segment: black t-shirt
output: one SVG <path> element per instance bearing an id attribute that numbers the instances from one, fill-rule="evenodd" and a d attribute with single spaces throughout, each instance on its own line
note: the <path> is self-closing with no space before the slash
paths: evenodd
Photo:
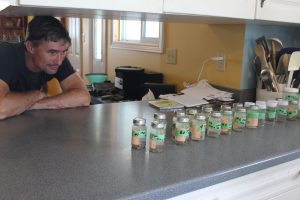
<path id="1" fill-rule="evenodd" d="M 35 90 L 40 90 L 42 86 L 44 86 L 46 82 L 50 80 L 55 77 L 58 81 L 62 81 L 70 75 L 75 72 L 71 64 L 67 58 L 65 58 L 58 70 L 56 74 L 51 75 L 44 72 L 32 72 L 28 70 L 25 64 L 25 47 L 24 43 L 14 43 L 16 44 L 8 43 L 2 43 L 0 46 L 0 79 L 7 83 L 9 87 L 10 91 L 17 92 L 21 92 Z"/>

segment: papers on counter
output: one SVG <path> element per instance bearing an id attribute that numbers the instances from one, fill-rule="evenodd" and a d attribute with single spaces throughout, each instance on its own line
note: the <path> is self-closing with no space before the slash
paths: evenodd
<path id="1" fill-rule="evenodd" d="M 211 86 L 207 81 L 208 80 L 200 80 L 199 82 L 181 91 L 182 95 L 172 95 L 174 94 L 168 95 L 160 95 L 160 98 L 172 100 L 177 102 L 185 106 L 186 107 L 191 107 L 205 104 L 209 103 L 205 100 L 218 99 L 222 100 L 226 99 L 227 101 L 232 100 L 232 93 L 220 90 L 217 89 Z"/>

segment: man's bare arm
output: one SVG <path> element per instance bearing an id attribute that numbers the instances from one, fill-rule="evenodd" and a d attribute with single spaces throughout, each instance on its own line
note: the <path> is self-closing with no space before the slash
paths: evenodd
<path id="1" fill-rule="evenodd" d="M 18 115 L 29 109 L 34 103 L 41 99 L 45 97 L 45 94 L 37 90 L 35 91 L 26 92 L 22 93 L 18 93 L 10 92 L 10 90 L 8 86 L 5 82 L 0 79 L 0 120 L 3 119 L 13 116 Z"/>
<path id="2" fill-rule="evenodd" d="M 44 98 L 36 102 L 30 109 L 53 109 L 66 108 L 84 106 L 88 106 L 90 103 L 90 96 L 82 80 L 74 73 L 61 82 L 62 90 L 63 88 L 63 93 L 60 94 L 55 96 L 49 97 Z"/>

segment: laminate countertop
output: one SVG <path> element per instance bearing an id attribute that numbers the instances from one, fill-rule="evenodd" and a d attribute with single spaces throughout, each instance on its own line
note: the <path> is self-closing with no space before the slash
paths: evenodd
<path id="1" fill-rule="evenodd" d="M 79 108 L 60 110 L 44 110 L 30 111 L 16 117 L 0 121 L 0 200 L 20 199 L 25 200 L 29 199 L 48 200 L 69 199 L 164 199 L 196 190 L 251 173 L 298 158 L 300 158 L 300 120 L 267 126 L 252 130 L 247 129 L 242 133 L 234 133 L 229 136 L 221 136 L 215 139 L 209 138 L 201 142 L 191 142 L 185 145 L 175 145 L 170 137 L 167 137 L 166 148 L 164 152 L 156 154 L 141 150 L 131 150 L 131 135 L 132 119 L 138 116 L 146 118 L 148 128 L 154 114 L 157 110 L 149 106 L 147 102 L 140 101 L 97 105 L 84 108 Z M 170 122 L 172 116 L 168 113 L 168 121 Z"/>

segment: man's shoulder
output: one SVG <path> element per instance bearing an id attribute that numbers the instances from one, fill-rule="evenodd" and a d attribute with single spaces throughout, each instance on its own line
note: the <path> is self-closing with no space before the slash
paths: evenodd
<path id="1" fill-rule="evenodd" d="M 23 51 L 24 47 L 23 49 L 23 44 L 21 43 L 15 43 L 3 42 L 1 43 L 0 44 L 0 50 L 1 54 L 3 52 L 10 53 L 14 52 Z"/>

